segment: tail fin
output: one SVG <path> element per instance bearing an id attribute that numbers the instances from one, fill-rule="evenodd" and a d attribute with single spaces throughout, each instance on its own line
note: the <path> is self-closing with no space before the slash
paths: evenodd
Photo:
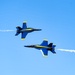
<path id="1" fill-rule="evenodd" d="M 22 30 L 22 28 L 18 26 L 16 28 L 17 30 L 15 36 L 19 35 L 20 34 L 20 30 Z"/>
<path id="2" fill-rule="evenodd" d="M 53 45 L 53 43 L 51 43 L 47 46 L 52 47 Z"/>
<path id="3" fill-rule="evenodd" d="M 50 51 L 55 54 L 56 53 L 55 50 L 56 45 L 53 45 L 53 43 L 51 43 L 47 46 L 51 48 Z"/>

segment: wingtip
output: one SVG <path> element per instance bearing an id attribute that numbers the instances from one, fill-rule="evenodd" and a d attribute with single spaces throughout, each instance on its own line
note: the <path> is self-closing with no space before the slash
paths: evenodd
<path id="1" fill-rule="evenodd" d="M 21 38 L 21 40 L 25 40 L 25 38 Z"/>
<path id="2" fill-rule="evenodd" d="M 27 23 L 27 21 L 23 21 L 23 23 Z"/>
<path id="3" fill-rule="evenodd" d="M 44 41 L 49 41 L 46 39 L 44 39 Z"/>
<path id="4" fill-rule="evenodd" d="M 48 57 L 48 55 L 43 55 L 43 57 Z"/>

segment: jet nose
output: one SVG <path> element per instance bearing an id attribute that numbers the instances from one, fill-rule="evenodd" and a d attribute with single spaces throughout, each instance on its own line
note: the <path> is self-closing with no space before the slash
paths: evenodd
<path id="1" fill-rule="evenodd" d="M 26 47 L 32 47 L 30 46 L 23 46 Z"/>
<path id="2" fill-rule="evenodd" d="M 33 47 L 33 45 L 29 45 L 31 46 L 23 46 L 26 47 Z"/>
<path id="3" fill-rule="evenodd" d="M 43 29 L 34 29 L 34 31 L 41 31 Z"/>

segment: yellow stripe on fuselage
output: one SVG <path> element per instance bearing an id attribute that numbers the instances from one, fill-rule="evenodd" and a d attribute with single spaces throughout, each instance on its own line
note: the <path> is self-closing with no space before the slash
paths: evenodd
<path id="1" fill-rule="evenodd" d="M 24 29 L 27 30 L 33 30 L 31 29 Z"/>
<path id="2" fill-rule="evenodd" d="M 44 46 L 36 45 L 37 48 L 49 48 L 45 46 Z"/>

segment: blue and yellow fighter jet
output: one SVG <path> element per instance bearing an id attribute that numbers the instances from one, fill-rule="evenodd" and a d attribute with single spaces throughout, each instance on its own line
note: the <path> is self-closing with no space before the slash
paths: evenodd
<path id="1" fill-rule="evenodd" d="M 37 45 L 31 45 L 25 46 L 23 47 L 35 48 L 39 50 L 42 52 L 43 56 L 47 56 L 48 55 L 48 51 L 50 51 L 54 54 L 56 54 L 55 49 L 56 45 L 53 45 L 53 43 L 48 44 L 48 42 L 49 41 L 45 40 L 41 43 L 43 44 Z M 41 49 L 42 50 L 40 50 L 40 49 Z"/>
<path id="2" fill-rule="evenodd" d="M 27 21 L 23 22 L 23 27 L 22 28 L 19 26 L 16 27 L 17 29 L 15 36 L 20 35 L 18 34 L 22 33 L 21 39 L 24 40 L 28 33 L 35 31 L 41 31 L 41 29 L 29 28 L 27 28 L 27 23 L 25 22 Z"/>

